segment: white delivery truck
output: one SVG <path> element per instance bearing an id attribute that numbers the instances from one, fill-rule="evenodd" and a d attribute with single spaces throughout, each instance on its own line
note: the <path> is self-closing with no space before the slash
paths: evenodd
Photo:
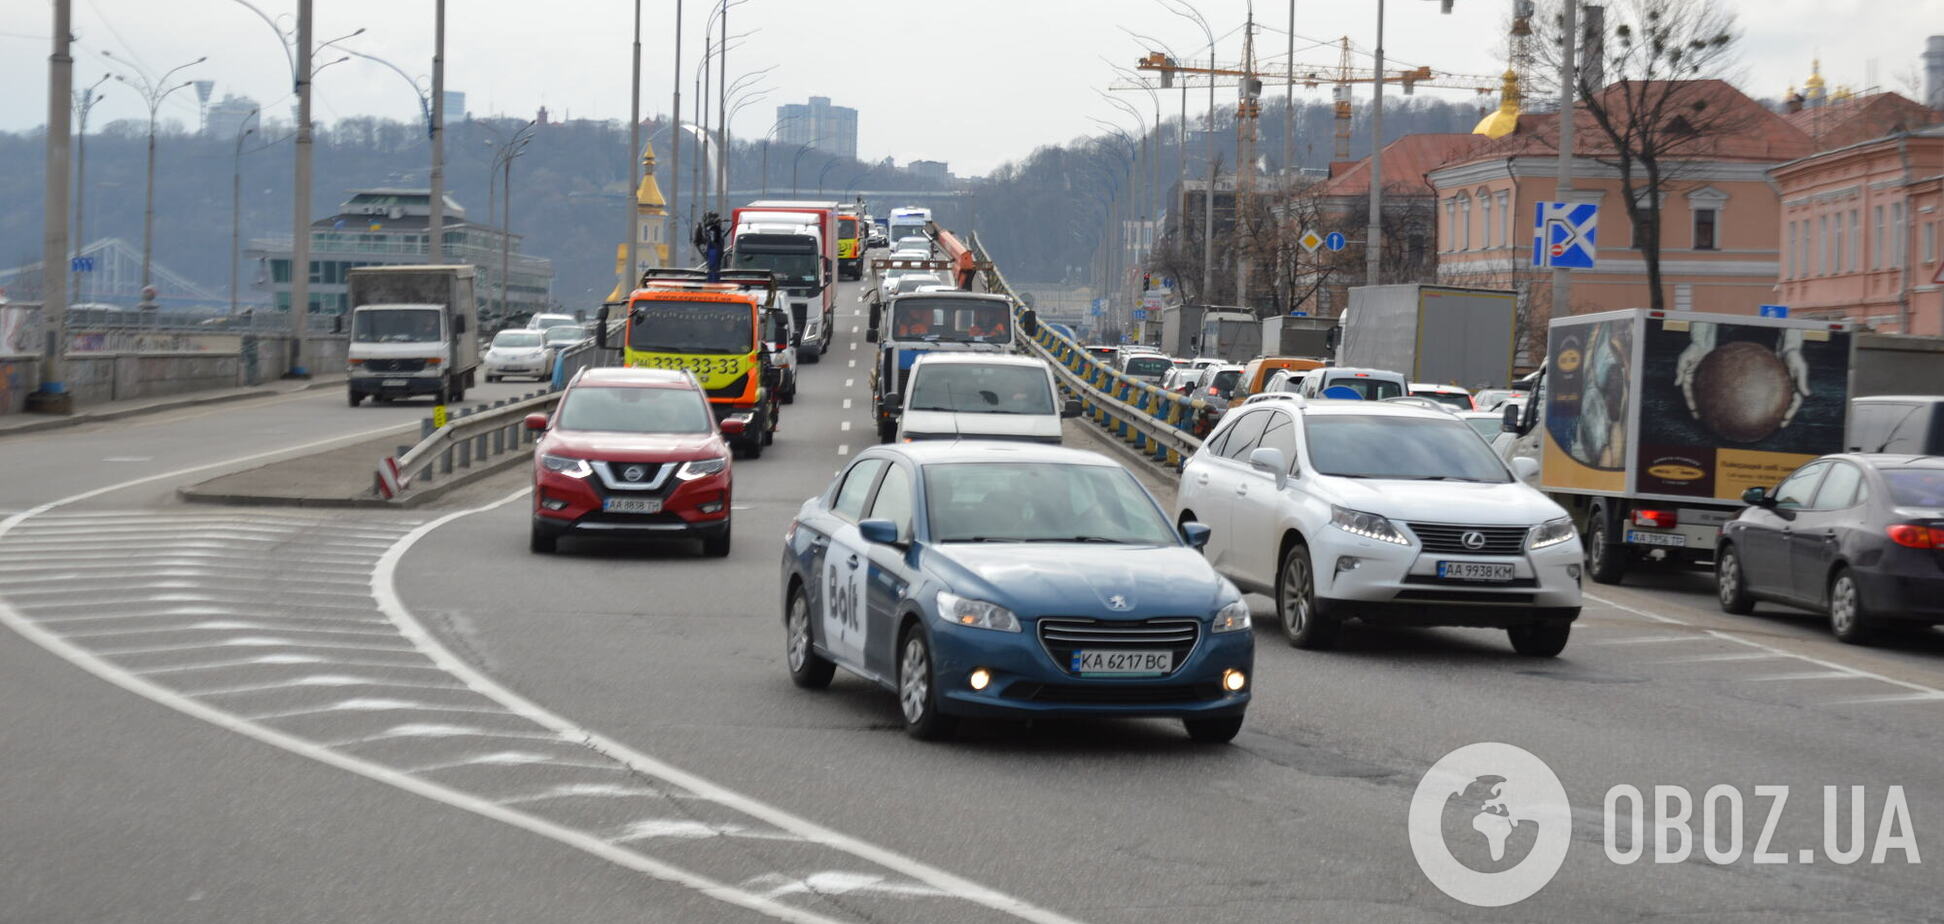
<path id="1" fill-rule="evenodd" d="M 379 401 L 430 394 L 439 404 L 463 399 L 466 389 L 473 386 L 481 358 L 474 281 L 476 268 L 470 265 L 362 266 L 349 271 L 348 283 L 351 317 L 347 364 L 348 403 L 355 408 L 367 395 Z"/>
<path id="2" fill-rule="evenodd" d="M 1505 386 L 1512 379 L 1518 293 L 1507 291 L 1414 284 L 1387 285 L 1352 287 L 1349 291 L 1349 306 L 1340 320 L 1342 330 L 1336 361 L 1338 365 L 1390 370 L 1403 374 L 1409 381 L 1460 386 L 1469 390 Z"/>

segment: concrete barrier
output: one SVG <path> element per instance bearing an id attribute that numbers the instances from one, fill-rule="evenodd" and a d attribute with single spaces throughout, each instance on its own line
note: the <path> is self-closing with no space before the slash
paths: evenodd
<path id="1" fill-rule="evenodd" d="M 68 386 L 78 407 L 120 400 L 165 396 L 275 382 L 289 371 L 290 339 L 287 335 L 245 334 L 231 350 L 70 352 L 66 358 Z M 0 354 L 0 414 L 21 413 L 26 395 L 38 388 L 41 358 L 30 354 Z M 344 369 L 348 340 L 342 335 L 314 335 L 311 340 L 310 368 L 314 374 L 333 374 Z"/>

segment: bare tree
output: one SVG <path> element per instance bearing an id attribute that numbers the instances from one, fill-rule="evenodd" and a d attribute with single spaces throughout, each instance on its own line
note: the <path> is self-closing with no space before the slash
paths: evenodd
<path id="1" fill-rule="evenodd" d="M 1620 0 L 1606 11 L 1607 35 L 1592 36 L 1603 51 L 1602 68 L 1579 67 L 1576 103 L 1597 129 L 1599 135 L 1575 153 L 1618 170 L 1623 204 L 1634 229 L 1634 245 L 1643 254 L 1652 308 L 1665 308 L 1661 266 L 1661 198 L 1670 181 L 1678 177 L 1681 163 L 1709 154 L 1720 141 L 1748 128 L 1747 113 L 1719 105 L 1718 84 L 1706 82 L 1728 68 L 1737 38 L 1734 19 L 1721 0 Z M 1538 44 L 1540 58 L 1555 58 L 1563 40 L 1563 18 L 1555 13 Z M 1598 87 L 1589 82 L 1595 73 L 1612 82 Z M 1558 72 L 1555 66 L 1540 72 Z"/>

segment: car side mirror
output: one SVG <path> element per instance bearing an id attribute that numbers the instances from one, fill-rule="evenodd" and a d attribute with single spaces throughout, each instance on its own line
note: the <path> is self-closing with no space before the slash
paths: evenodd
<path id="1" fill-rule="evenodd" d="M 894 545 L 899 543 L 899 527 L 890 519 L 866 519 L 859 522 L 858 526 L 861 538 L 868 543 L 884 545 Z"/>
<path id="2" fill-rule="evenodd" d="M 1075 398 L 1067 398 L 1063 403 L 1061 415 L 1064 418 L 1077 418 L 1083 415 L 1083 408 L 1079 399 Z"/>
<path id="3" fill-rule="evenodd" d="M 1251 468 L 1270 474 L 1275 478 L 1278 491 L 1286 486 L 1288 477 L 1288 461 L 1281 450 L 1269 447 L 1258 447 L 1250 452 L 1248 459 Z"/>
<path id="4" fill-rule="evenodd" d="M 1027 309 L 1020 314 L 1019 325 L 1022 332 L 1029 338 L 1035 338 L 1040 330 L 1035 309 Z"/>
<path id="5" fill-rule="evenodd" d="M 866 330 L 866 341 L 873 344 L 878 343 L 880 338 L 879 331 L 875 328 L 871 328 Z"/>
<path id="6" fill-rule="evenodd" d="M 1526 482 L 1530 482 L 1537 478 L 1540 472 L 1540 465 L 1538 461 L 1528 456 L 1519 456 L 1512 459 L 1511 464 L 1512 471 L 1519 480 Z"/>
<path id="7" fill-rule="evenodd" d="M 884 392 L 883 399 L 883 403 L 889 412 L 895 414 L 901 410 L 903 397 L 901 393 L 894 391 Z"/>
<path id="8" fill-rule="evenodd" d="M 1203 549 L 1208 543 L 1212 534 L 1212 529 L 1208 525 L 1193 521 L 1182 522 L 1179 528 L 1182 540 L 1191 547 L 1197 549 Z"/>
<path id="9" fill-rule="evenodd" d="M 1776 503 L 1774 499 L 1768 495 L 1766 488 L 1758 486 L 1746 489 L 1741 496 L 1742 502 L 1750 506 L 1773 508 Z"/>
<path id="10" fill-rule="evenodd" d="M 740 436 L 745 432 L 746 426 L 744 420 L 733 418 L 728 418 L 719 422 L 719 431 L 725 436 Z"/>
<path id="11" fill-rule="evenodd" d="M 1506 404 L 1502 410 L 1501 432 L 1507 433 L 1520 434 L 1522 429 L 1521 409 L 1517 405 Z"/>
<path id="12" fill-rule="evenodd" d="M 525 429 L 538 432 L 547 430 L 549 426 L 549 418 L 546 413 L 529 413 L 524 419 Z"/>

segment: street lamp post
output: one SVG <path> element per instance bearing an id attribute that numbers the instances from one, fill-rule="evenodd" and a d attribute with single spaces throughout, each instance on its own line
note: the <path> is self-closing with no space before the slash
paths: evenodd
<path id="1" fill-rule="evenodd" d="M 680 244 L 675 233 L 679 215 L 677 202 L 681 189 L 680 159 L 682 143 L 680 125 L 682 111 L 680 89 L 683 1 L 675 0 L 675 17 L 672 92 L 672 104 L 670 112 L 670 124 L 675 127 L 671 134 L 670 176 L 672 181 L 668 184 L 664 235 L 671 261 L 681 262 L 678 255 Z M 633 155 L 639 157 L 640 151 Z"/>
<path id="2" fill-rule="evenodd" d="M 502 323 L 507 317 L 507 293 L 510 264 L 510 213 L 511 209 L 510 176 L 511 162 L 523 153 L 525 147 L 530 142 L 536 121 L 530 121 L 497 150 L 490 173 L 500 173 L 499 194 L 499 209 L 501 224 L 501 263 L 498 281 L 498 310 L 497 319 Z M 492 196 L 489 190 L 489 203 Z"/>
<path id="3" fill-rule="evenodd" d="M 817 197 L 821 199 L 824 187 L 824 180 L 829 170 L 840 162 L 834 157 L 829 159 L 819 173 L 817 188 Z"/>
<path id="4" fill-rule="evenodd" d="M 768 188 L 767 159 L 770 140 L 775 137 L 784 123 L 802 118 L 800 114 L 777 119 L 763 139 L 762 164 L 762 193 L 767 196 Z"/>
<path id="5" fill-rule="evenodd" d="M 1180 87 L 1180 113 L 1177 125 L 1177 179 L 1176 188 L 1185 191 L 1186 157 L 1185 136 L 1187 95 L 1188 85 L 1183 80 Z M 1136 40 L 1159 48 L 1166 54 L 1170 65 L 1182 60 L 1170 47 L 1150 37 L 1122 28 Z M 1182 225 L 1186 228 L 1185 215 Z M 1157 110 L 1157 125 L 1159 120 Z"/>
<path id="6" fill-rule="evenodd" d="M 160 105 L 170 94 L 193 85 L 188 81 L 170 86 L 167 80 L 179 71 L 207 60 L 205 56 L 175 67 L 166 72 L 157 80 L 152 81 L 140 71 L 136 70 L 136 79 L 132 80 L 121 74 L 114 75 L 115 79 L 129 86 L 138 93 L 148 110 L 146 182 L 141 280 L 142 296 L 141 308 L 152 309 L 156 307 L 149 292 L 151 286 L 155 175 L 157 146 L 157 119 Z M 103 56 L 115 58 L 111 51 L 103 50 Z"/>
<path id="7" fill-rule="evenodd" d="M 619 291 L 625 294 L 635 289 L 640 231 L 638 225 L 636 196 L 641 183 L 640 174 L 643 156 L 643 148 L 640 136 L 641 116 L 640 108 L 641 86 L 641 0 L 634 0 L 631 57 L 631 105 L 629 161 L 629 183 L 624 192 L 624 203 L 628 216 L 624 266 L 621 275 Z"/>
<path id="8" fill-rule="evenodd" d="M 1213 247 L 1214 231 L 1214 201 L 1218 176 L 1214 147 L 1215 85 L 1214 74 L 1209 79 L 1209 101 L 1205 119 L 1206 132 L 1205 146 L 1209 170 L 1208 186 L 1205 193 L 1202 299 L 1207 303 L 1212 293 L 1214 266 Z M 1203 30 L 1208 41 L 1211 72 L 1217 68 L 1214 36 L 1206 21 L 1198 11 L 1183 0 L 1175 0 L 1181 7 L 1169 6 L 1171 11 L 1194 22 Z"/>
<path id="9" fill-rule="evenodd" d="M 1368 193 L 1368 215 L 1365 248 L 1366 272 L 1365 285 L 1379 285 L 1382 245 L 1381 231 L 1382 173 L 1381 153 L 1383 146 L 1382 128 L 1384 72 L 1384 26 L 1385 0 L 1377 0 L 1376 46 L 1374 50 L 1373 95 L 1371 122 L 1370 186 Z"/>
<path id="10" fill-rule="evenodd" d="M 799 145 L 799 150 L 793 159 L 792 166 L 792 196 L 798 195 L 798 165 L 803 155 L 811 146 L 807 144 Z"/>
<path id="11" fill-rule="evenodd" d="M 240 229 L 240 161 L 244 139 L 255 132 L 255 127 L 247 127 L 252 119 L 258 117 L 260 109 L 253 109 L 239 124 L 239 130 L 235 138 L 233 157 L 232 198 L 232 239 L 230 251 L 230 273 L 229 277 L 230 315 L 237 314 L 239 307 Z"/>
<path id="12" fill-rule="evenodd" d="M 54 0 L 49 72 L 48 118 L 45 145 L 42 274 L 43 306 L 50 334 L 39 387 L 28 399 L 28 408 L 39 412 L 65 414 L 72 412 L 72 397 L 66 390 L 63 358 L 66 348 L 67 275 L 58 271 L 58 263 L 68 252 L 69 124 L 72 105 L 71 0 Z"/>
<path id="13" fill-rule="evenodd" d="M 426 112 L 431 156 L 428 213 L 428 263 L 443 264 L 444 184 L 444 77 L 445 17 L 446 0 L 435 0 L 435 44 L 432 62 L 432 84 L 430 104 Z"/>
<path id="14" fill-rule="evenodd" d="M 70 243 L 72 257 L 70 266 L 71 284 L 68 290 L 71 300 L 81 302 L 81 274 L 79 268 L 79 259 L 86 245 L 85 230 L 85 194 L 86 184 L 85 161 L 85 141 L 89 116 L 93 107 L 102 98 L 94 91 L 104 82 L 111 79 L 111 75 L 106 74 L 84 90 L 75 101 L 75 110 L 78 117 L 78 124 L 75 138 L 74 223 Z"/>

